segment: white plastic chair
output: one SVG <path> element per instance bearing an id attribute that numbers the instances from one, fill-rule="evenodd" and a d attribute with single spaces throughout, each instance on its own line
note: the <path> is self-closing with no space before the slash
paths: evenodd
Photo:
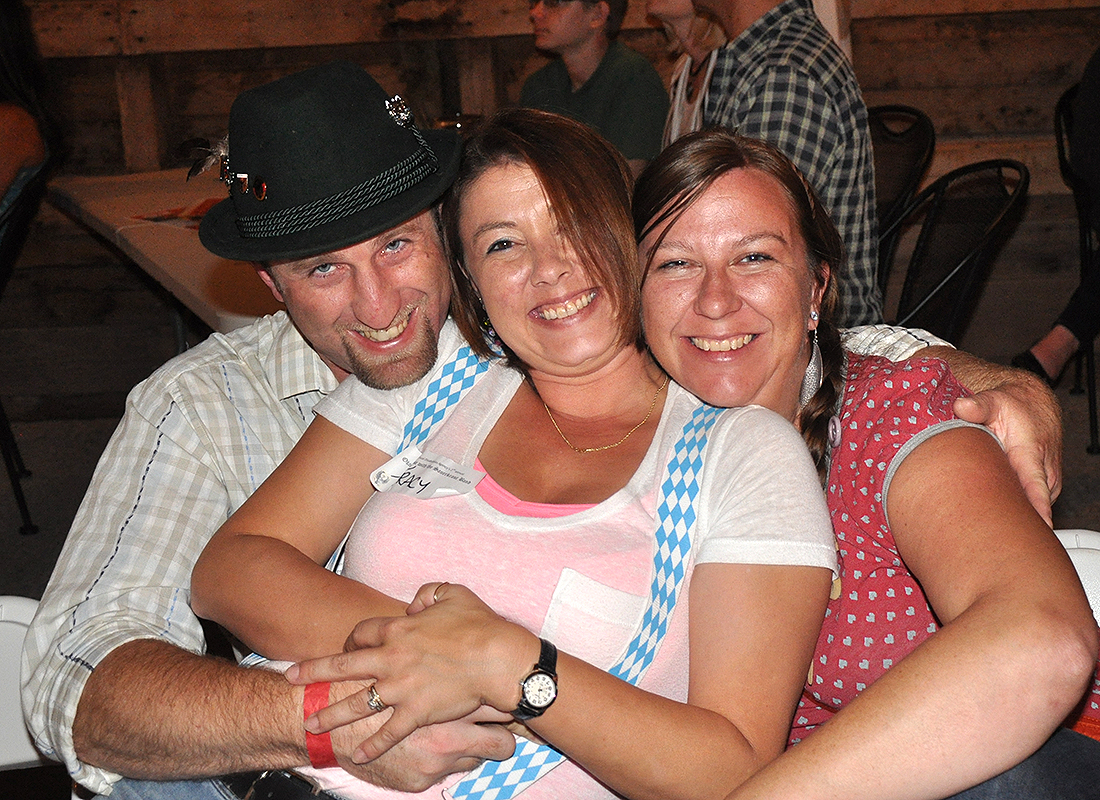
<path id="1" fill-rule="evenodd" d="M 1091 530 L 1076 529 L 1056 530 L 1055 534 L 1065 548 L 1076 569 L 1098 623 L 1100 625 L 1100 532 Z"/>
<path id="2" fill-rule="evenodd" d="M 38 606 L 38 600 L 18 596 L 0 596 L 0 770 L 23 769 L 57 764 L 41 756 L 34 747 L 23 718 L 20 694 L 20 673 L 21 653 L 26 632 Z M 70 800 L 81 800 L 82 795 L 78 794 L 74 785 Z"/>
<path id="3" fill-rule="evenodd" d="M 0 596 L 0 770 L 17 769 L 39 766 L 51 763 L 42 758 L 34 746 L 24 723 L 21 707 L 19 678 L 22 647 L 26 632 L 37 608 L 37 601 L 29 598 L 14 596 Z"/>

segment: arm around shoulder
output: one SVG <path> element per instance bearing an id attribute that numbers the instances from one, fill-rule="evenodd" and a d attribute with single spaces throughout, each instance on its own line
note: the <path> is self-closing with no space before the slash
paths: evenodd
<path id="1" fill-rule="evenodd" d="M 1052 520 L 1051 505 L 1058 497 L 1062 484 L 1062 451 L 1063 437 L 1060 406 L 1052 391 L 1037 377 L 1025 371 L 990 363 L 964 352 L 948 347 L 931 347 L 920 354 L 944 359 L 959 380 L 974 396 L 957 400 L 953 410 L 963 420 L 988 426 L 998 436 L 1028 498 L 1036 510 L 1049 525 Z"/>

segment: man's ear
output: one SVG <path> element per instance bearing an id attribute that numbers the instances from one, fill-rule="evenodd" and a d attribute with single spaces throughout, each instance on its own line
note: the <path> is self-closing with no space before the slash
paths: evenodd
<path id="1" fill-rule="evenodd" d="M 594 29 L 605 31 L 607 22 L 610 15 L 610 6 L 605 0 L 601 0 L 592 7 L 593 16 L 590 19 L 590 23 Z"/>
<path id="2" fill-rule="evenodd" d="M 260 262 L 252 262 L 261 280 L 265 283 L 277 301 L 285 304 L 285 300 L 272 275 L 268 266 Z"/>

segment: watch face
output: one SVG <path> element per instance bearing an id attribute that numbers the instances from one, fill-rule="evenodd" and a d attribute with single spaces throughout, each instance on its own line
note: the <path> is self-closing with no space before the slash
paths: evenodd
<path id="1" fill-rule="evenodd" d="M 523 685 L 523 693 L 525 701 L 534 708 L 543 709 L 549 706 L 554 700 L 556 696 L 556 684 L 553 678 L 548 673 L 536 672 L 528 676 Z"/>

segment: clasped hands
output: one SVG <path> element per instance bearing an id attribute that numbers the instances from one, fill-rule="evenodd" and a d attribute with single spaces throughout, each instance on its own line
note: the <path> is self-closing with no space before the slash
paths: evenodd
<path id="1" fill-rule="evenodd" d="M 447 583 L 433 583 L 420 587 L 405 616 L 366 619 L 358 624 L 345 642 L 345 652 L 295 664 L 285 674 L 290 683 L 305 685 L 321 681 L 364 681 L 368 686 L 311 715 L 305 726 L 312 733 L 327 732 L 377 713 L 390 713 L 389 718 L 353 752 L 352 761 L 362 764 L 377 758 L 418 729 L 476 714 L 480 722 L 513 723 L 511 712 L 519 705 L 520 683 L 538 659 L 539 639 L 527 630 L 500 617 L 466 587 Z M 378 711 L 381 702 L 387 710 Z"/>

